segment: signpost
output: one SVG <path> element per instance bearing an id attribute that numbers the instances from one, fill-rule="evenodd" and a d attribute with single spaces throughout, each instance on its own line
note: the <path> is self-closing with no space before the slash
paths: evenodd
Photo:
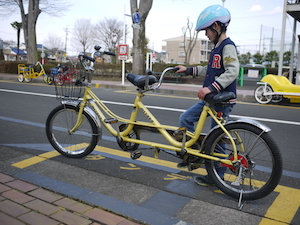
<path id="1" fill-rule="evenodd" d="M 140 23 L 140 15 L 138 13 L 134 13 L 132 17 L 133 21 L 133 23 L 138 24 Z"/>
<path id="2" fill-rule="evenodd" d="M 140 17 L 139 13 L 135 13 L 132 15 L 133 25 L 132 23 L 132 28 L 139 29 L 140 29 L 140 24 L 139 26 L 140 21 Z"/>
<path id="3" fill-rule="evenodd" d="M 122 60 L 122 85 L 124 85 L 125 75 L 125 60 L 127 60 L 128 56 L 128 45 L 124 44 L 122 45 L 118 45 L 118 56 L 119 60 Z"/>

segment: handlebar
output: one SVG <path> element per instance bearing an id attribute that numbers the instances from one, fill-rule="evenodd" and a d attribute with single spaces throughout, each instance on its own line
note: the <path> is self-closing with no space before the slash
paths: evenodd
<path id="1" fill-rule="evenodd" d="M 78 56 L 78 58 L 80 62 L 85 69 L 85 70 L 89 71 L 93 71 L 94 69 L 94 64 L 96 60 L 95 58 L 98 57 L 100 57 L 105 54 L 108 55 L 115 56 L 115 53 L 106 51 L 100 51 L 101 47 L 99 46 L 94 46 L 95 52 L 92 53 L 91 56 L 89 56 L 83 53 L 80 53 Z M 88 65 L 89 64 L 91 65 Z"/>
<path id="2" fill-rule="evenodd" d="M 111 52 L 104 51 L 103 54 L 112 55 L 110 56 L 115 56 L 115 53 Z"/>
<path id="3" fill-rule="evenodd" d="M 167 72 L 171 70 L 175 72 L 179 70 L 179 68 L 171 67 L 166 68 L 164 71 L 163 71 L 157 84 L 157 85 L 151 87 L 151 90 L 155 90 L 159 88 L 160 87 L 164 77 L 166 73 Z M 148 76 L 147 74 L 146 76 Z"/>

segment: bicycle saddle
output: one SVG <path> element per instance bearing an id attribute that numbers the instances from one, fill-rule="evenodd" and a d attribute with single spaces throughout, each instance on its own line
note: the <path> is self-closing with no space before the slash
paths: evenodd
<path id="1" fill-rule="evenodd" d="M 211 105 L 216 105 L 226 103 L 230 100 L 235 99 L 236 97 L 236 95 L 232 92 L 222 92 L 217 94 L 215 93 L 211 93 L 206 95 L 204 100 L 210 104 Z"/>
<path id="2" fill-rule="evenodd" d="M 146 81 L 146 75 L 137 75 L 132 73 L 128 73 L 126 76 L 127 80 L 129 81 L 134 85 L 143 90 L 144 90 Z M 148 85 L 151 85 L 158 82 L 157 78 L 156 77 L 152 75 L 148 75 L 149 80 L 147 81 L 149 82 Z"/>

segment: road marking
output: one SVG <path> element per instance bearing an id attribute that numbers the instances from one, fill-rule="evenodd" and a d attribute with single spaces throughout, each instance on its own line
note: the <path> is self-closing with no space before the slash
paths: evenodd
<path id="1" fill-rule="evenodd" d="M 98 155 L 89 155 L 84 158 L 86 160 L 98 160 L 105 159 L 105 157 Z"/>
<path id="2" fill-rule="evenodd" d="M 13 93 L 22 94 L 33 95 L 47 97 L 56 97 L 56 95 L 48 94 L 39 93 L 31 92 L 19 91 L 15 90 L 1 89 L 0 90 L 0 91 Z"/>
<path id="3" fill-rule="evenodd" d="M 185 180 L 192 179 L 192 177 L 190 176 L 184 176 L 177 174 L 171 173 L 173 174 L 168 174 L 166 179 L 165 177 L 164 180 L 177 180 L 177 179 L 181 180 Z"/>
<path id="4" fill-rule="evenodd" d="M 32 157 L 19 162 L 12 164 L 12 166 L 23 169 L 27 167 L 41 162 L 46 160 L 57 156 L 61 154 L 60 153 L 56 151 L 50 151 L 52 152 L 47 152 L 39 155 L 37 156 Z"/>
<path id="5" fill-rule="evenodd" d="M 29 125 L 42 128 L 45 128 L 45 124 L 28 121 L 24 120 L 16 119 L 8 117 L 0 116 L 0 120 L 4 120 L 12 122 L 16 122 L 17 123 Z M 283 175 L 288 177 L 292 177 L 295 178 L 300 179 L 300 174 L 299 172 L 295 172 L 286 170 L 283 170 Z M 103 140 L 112 141 L 110 142 L 115 142 L 115 138 L 111 136 L 109 136 L 103 135 L 102 138 Z M 7 144 L 7 146 L 18 146 L 23 144 L 21 144 L 17 145 L 13 144 Z"/>
<path id="6" fill-rule="evenodd" d="M 283 224 L 281 223 L 274 223 L 274 219 L 276 221 L 290 224 L 294 216 L 297 212 L 300 206 L 300 190 L 298 189 L 278 185 L 274 191 L 279 192 L 279 194 L 267 211 L 265 215 L 265 218 L 262 219 L 259 225 L 264 225 Z"/>
<path id="7" fill-rule="evenodd" d="M 253 117 L 237 115 L 232 115 L 231 113 L 230 117 L 239 118 L 250 119 L 260 121 L 264 121 L 283 124 L 296 125 L 300 125 L 300 122 L 293 121 L 279 120 L 264 118 Z M 23 94 L 34 95 L 46 97 L 56 97 L 56 95 L 47 94 L 28 92 L 20 91 L 4 89 L 0 89 L 0 91 L 16 93 Z M 186 111 L 186 109 L 168 108 L 169 107 L 152 106 L 146 105 L 147 108 L 152 109 L 156 109 L 169 111 L 182 112 Z M 102 100 L 103 103 L 108 104 L 120 105 L 127 106 L 131 106 L 134 104 L 130 103 L 126 103 L 109 101 Z M 300 109 L 299 107 L 295 107 L 293 108 Z"/>
<path id="8" fill-rule="evenodd" d="M 129 167 L 120 167 L 120 169 L 131 170 L 140 170 L 141 168 L 136 166 L 136 165 L 132 163 L 128 163 Z"/>
<path id="9" fill-rule="evenodd" d="M 300 190 L 298 189 L 278 185 L 274 191 L 279 193 L 279 194 L 271 205 L 262 219 L 259 225 L 272 225 L 289 224 L 292 220 L 300 206 Z M 13 164 L 11 165 L 22 169 L 35 164 L 54 157 L 61 154 L 55 151 L 50 151 Z M 140 161 L 165 167 L 174 168 L 178 169 L 177 167 L 177 163 L 145 156 L 141 156 L 138 161 Z M 130 158 L 130 153 L 97 145 L 94 150 L 96 151 L 131 159 Z M 193 171 L 189 171 L 186 169 L 179 169 L 183 171 L 187 171 L 191 173 L 204 175 L 207 174 L 205 168 L 200 168 Z M 189 178 L 178 174 L 172 173 L 168 175 L 169 180 L 178 179 L 185 179 Z M 134 163 L 128 163 L 131 169 L 138 168 Z M 119 167 L 122 169 L 128 169 L 128 167 Z M 168 177 L 163 179 L 168 180 Z"/>

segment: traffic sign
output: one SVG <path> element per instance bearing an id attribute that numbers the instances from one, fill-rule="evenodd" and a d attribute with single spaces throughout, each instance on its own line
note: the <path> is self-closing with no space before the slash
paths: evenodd
<path id="1" fill-rule="evenodd" d="M 127 60 L 128 58 L 127 54 L 126 56 L 121 55 L 123 56 L 120 55 L 118 56 L 119 60 Z"/>
<path id="2" fill-rule="evenodd" d="M 119 56 L 123 56 L 128 55 L 128 45 L 119 45 L 118 48 L 118 54 Z"/>
<path id="3" fill-rule="evenodd" d="M 138 13 L 134 13 L 132 17 L 133 21 L 133 23 L 137 24 L 140 23 L 140 15 Z"/>
<path id="4" fill-rule="evenodd" d="M 138 24 L 132 24 L 132 28 L 139 29 L 140 29 L 140 25 Z"/>

